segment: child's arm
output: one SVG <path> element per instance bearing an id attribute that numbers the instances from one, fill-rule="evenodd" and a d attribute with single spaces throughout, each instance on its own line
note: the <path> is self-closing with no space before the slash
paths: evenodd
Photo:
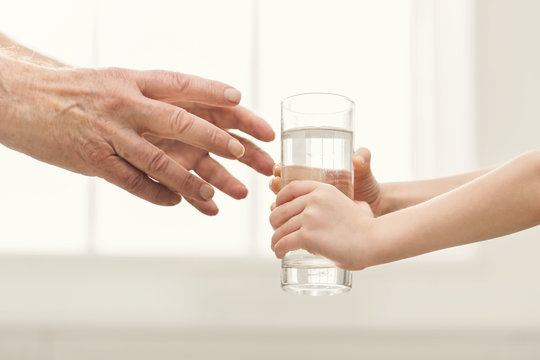
<path id="1" fill-rule="evenodd" d="M 294 182 L 284 188 L 278 195 L 275 208 L 270 219 L 275 231 L 272 241 L 272 247 L 278 257 L 282 257 L 287 251 L 302 248 L 335 261 L 338 266 L 348 269 L 358 269 L 418 255 L 436 250 L 498 237 L 540 224 L 540 150 L 525 154 L 494 170 L 449 192 L 417 205 L 375 218 L 365 202 L 355 203 L 329 185 L 306 181 Z"/>
<path id="2" fill-rule="evenodd" d="M 379 216 L 415 205 L 452 190 L 490 171 L 491 169 L 478 170 L 473 172 L 452 176 L 426 180 L 404 182 L 382 183 L 378 183 L 371 170 L 371 154 L 369 150 L 365 148 L 360 148 L 353 156 L 355 200 L 368 202 L 375 215 Z"/>
<path id="3" fill-rule="evenodd" d="M 454 189 L 490 171 L 492 169 L 486 169 L 459 175 L 428 180 L 404 182 L 382 183 L 378 183 L 371 170 L 370 164 L 371 160 L 371 154 L 369 150 L 365 148 L 361 148 L 355 152 L 353 157 L 354 175 L 354 199 L 358 201 L 364 201 L 368 203 L 375 216 L 382 215 L 424 202 L 434 197 Z M 274 170 L 274 177 L 270 183 L 270 189 L 277 194 L 280 189 L 280 169 L 277 164 Z"/>
<path id="4" fill-rule="evenodd" d="M 403 209 L 420 203 L 428 200 L 452 190 L 485 174 L 493 169 L 485 169 L 467 173 L 452 176 L 426 180 L 403 182 L 383 183 L 379 184 L 381 201 L 379 213 L 381 215 Z M 359 199 L 360 197 L 354 198 Z"/>

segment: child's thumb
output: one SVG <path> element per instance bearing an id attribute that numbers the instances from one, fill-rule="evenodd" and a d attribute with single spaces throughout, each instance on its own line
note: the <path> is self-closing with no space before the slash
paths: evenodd
<path id="1" fill-rule="evenodd" d="M 353 164 L 355 175 L 355 177 L 359 177 L 361 178 L 367 175 L 369 175 L 370 171 L 370 167 L 371 153 L 367 148 L 358 148 L 353 155 Z"/>

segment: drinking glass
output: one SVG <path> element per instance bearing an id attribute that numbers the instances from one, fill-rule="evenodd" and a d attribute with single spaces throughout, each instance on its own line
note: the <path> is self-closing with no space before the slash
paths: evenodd
<path id="1" fill-rule="evenodd" d="M 327 93 L 306 93 L 285 98 L 281 104 L 281 187 L 294 180 L 312 180 L 332 184 L 349 197 L 353 199 L 353 168 L 352 164 L 354 119 L 354 102 L 348 98 L 340 95 Z M 350 290 L 352 283 L 352 273 L 336 267 L 332 261 L 303 250 L 287 252 L 282 261 L 281 282 L 282 290 L 293 293 L 314 296 L 339 294 Z"/>

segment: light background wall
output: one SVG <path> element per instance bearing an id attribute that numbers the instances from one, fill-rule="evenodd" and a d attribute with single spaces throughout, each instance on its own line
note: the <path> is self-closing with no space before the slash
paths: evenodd
<path id="1" fill-rule="evenodd" d="M 0 241 L 5 255 L 0 257 L 0 359 L 113 359 L 232 358 L 363 357 L 379 359 L 404 358 L 450 358 L 535 359 L 540 355 L 540 285 L 535 280 L 538 273 L 538 228 L 485 243 L 456 257 L 409 260 L 368 269 L 355 275 L 353 292 L 339 297 L 313 299 L 284 295 L 278 288 L 278 263 L 268 256 L 264 215 L 227 237 L 227 246 L 208 235 L 179 239 L 185 217 L 193 220 L 192 233 L 212 227 L 222 229 L 268 204 L 272 197 L 264 190 L 267 180 L 239 167 L 232 167 L 255 189 L 245 206 L 222 198 L 222 217 L 208 220 L 186 208 L 170 212 L 147 205 L 100 181 L 81 178 L 2 149 L 0 160 L 7 175 L 2 178 L 2 201 Z M 224 79 L 244 90 L 246 102 L 277 126 L 281 97 L 320 85 L 353 97 L 359 106 L 360 142 L 372 148 L 381 180 L 396 180 L 500 163 L 526 150 L 537 148 L 539 63 L 539 3 L 532 0 L 476 0 L 470 13 L 449 1 L 410 1 L 351 2 L 211 2 L 183 2 L 190 14 L 166 10 L 170 2 L 23 2 L 16 5 L 2 2 L 1 30 L 42 51 L 82 66 L 162 67 Z M 474 47 L 470 69 L 456 53 L 454 40 L 467 38 Z M 202 17 L 222 30 L 228 23 L 222 14 L 238 13 L 238 20 L 220 32 L 197 32 Z M 324 67 L 330 61 L 351 70 L 359 63 L 355 82 Z M 317 25 L 316 13 L 301 11 L 310 6 L 336 21 L 336 29 Z M 213 56 L 197 57 L 197 51 L 215 45 Z M 166 226 L 161 239 L 151 234 L 151 226 Z M 202 40 L 193 43 L 185 33 L 202 35 Z M 472 124 L 449 116 L 461 112 Z M 312 62 L 299 61 L 294 54 L 305 54 Z M 449 75 L 472 73 L 461 81 Z M 318 39 L 329 45 L 320 52 Z M 276 144 L 266 147 L 277 156 Z M 344 57 L 336 50 L 351 49 Z M 459 35 L 470 25 L 472 32 Z M 432 166 L 452 162 L 451 167 Z"/>

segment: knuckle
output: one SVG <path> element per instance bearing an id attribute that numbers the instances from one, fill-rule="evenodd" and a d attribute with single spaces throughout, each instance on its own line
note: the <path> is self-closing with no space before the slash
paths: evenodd
<path id="1" fill-rule="evenodd" d="M 94 140 L 85 142 L 82 146 L 82 156 L 85 161 L 90 165 L 94 167 L 98 167 L 101 166 L 108 156 L 111 154 L 109 145 L 103 142 Z"/>
<path id="2" fill-rule="evenodd" d="M 208 137 L 209 143 L 213 144 L 217 144 L 220 138 L 220 137 L 219 133 L 217 129 L 211 129 L 209 132 Z"/>
<path id="3" fill-rule="evenodd" d="M 199 192 L 195 189 L 198 189 L 199 182 L 197 177 L 190 173 L 187 173 L 187 175 L 183 177 L 180 181 L 179 185 L 179 189 L 186 193 L 190 193 L 194 194 Z"/>
<path id="4" fill-rule="evenodd" d="M 298 231 L 297 229 L 297 240 L 300 247 L 304 248 L 305 245 L 308 238 L 308 231 L 305 227 L 301 227 Z"/>
<path id="5" fill-rule="evenodd" d="M 279 239 L 279 235 L 277 231 L 272 235 L 271 242 L 272 245 L 276 245 L 276 243 L 277 243 Z"/>
<path id="6" fill-rule="evenodd" d="M 128 97 L 123 94 L 119 89 L 114 88 L 110 88 L 105 90 L 102 96 L 102 101 L 106 110 L 110 112 L 116 112 L 124 107 L 129 101 Z"/>
<path id="7" fill-rule="evenodd" d="M 275 211 L 271 213 L 269 217 L 269 221 L 271 225 L 275 230 L 276 226 L 276 216 Z"/>
<path id="8" fill-rule="evenodd" d="M 324 196 L 318 191 L 314 191 L 316 192 L 313 192 L 309 199 L 310 200 L 309 202 L 316 205 L 320 204 L 324 199 Z"/>
<path id="9" fill-rule="evenodd" d="M 148 171 L 152 174 L 160 174 L 165 173 L 169 164 L 169 163 L 167 155 L 162 150 L 158 150 L 153 154 L 151 156 L 148 163 Z"/>
<path id="10" fill-rule="evenodd" d="M 189 117 L 185 115 L 187 115 L 187 111 L 181 108 L 177 108 L 171 115 L 170 124 L 172 133 L 189 133 L 193 125 L 193 120 Z"/>
<path id="11" fill-rule="evenodd" d="M 169 76 L 171 82 L 171 86 L 175 89 L 176 89 L 181 93 L 185 92 L 190 88 L 191 84 L 191 78 L 187 75 L 180 73 L 176 72 L 172 72 Z"/>
<path id="12" fill-rule="evenodd" d="M 322 193 L 331 193 L 336 192 L 334 191 L 338 189 L 334 186 L 334 185 L 326 183 L 323 183 L 320 188 L 319 192 Z"/>
<path id="13" fill-rule="evenodd" d="M 146 179 L 147 179 L 146 175 L 142 173 L 134 173 L 136 174 L 131 174 L 126 177 L 125 182 L 125 189 L 132 193 L 137 193 L 141 192 L 144 187 L 146 183 Z"/>
<path id="14" fill-rule="evenodd" d="M 120 68 L 109 68 L 102 70 L 101 80 L 98 92 L 100 101 L 104 104 L 105 108 L 111 110 L 116 110 L 126 105 L 136 105 L 138 102 L 133 95 L 135 94 L 133 84 L 135 84 L 133 77 L 129 70 Z"/>
<path id="15" fill-rule="evenodd" d="M 220 83 L 214 80 L 209 80 L 208 83 L 207 88 L 208 86 L 208 91 L 212 94 L 216 94 L 216 95 L 220 93 L 220 90 L 222 87 Z"/>
<path id="16" fill-rule="evenodd" d="M 282 241 L 280 241 L 275 244 L 275 246 L 274 250 L 277 256 L 281 258 L 282 257 L 288 252 L 288 249 L 289 245 L 285 239 Z"/>
<path id="17" fill-rule="evenodd" d="M 305 221 L 309 221 L 314 219 L 315 217 L 315 212 L 313 208 L 309 206 L 307 206 L 304 210 L 302 214 L 303 217 Z"/>
<path id="18" fill-rule="evenodd" d="M 128 70 L 126 69 L 121 68 L 117 67 L 108 67 L 110 68 L 103 69 L 103 72 L 107 77 L 115 79 L 126 79 L 128 76 Z"/>
<path id="19" fill-rule="evenodd" d="M 365 212 L 370 211 L 371 211 L 371 207 L 370 206 L 367 202 L 363 201 L 359 202 L 358 201 L 357 205 L 361 210 Z"/>

